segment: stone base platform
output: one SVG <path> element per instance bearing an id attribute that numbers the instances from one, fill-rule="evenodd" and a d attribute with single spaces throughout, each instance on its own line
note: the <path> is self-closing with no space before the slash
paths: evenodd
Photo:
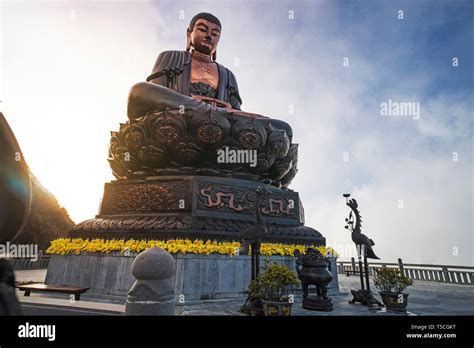
<path id="1" fill-rule="evenodd" d="M 175 290 L 177 303 L 193 300 L 224 299 L 246 297 L 245 292 L 250 281 L 250 256 L 200 255 L 191 254 L 183 255 L 174 255 L 176 262 Z M 90 287 L 88 294 L 107 296 L 113 295 L 125 298 L 135 280 L 131 272 L 131 267 L 136 254 L 128 256 L 121 254 L 97 254 L 91 253 L 78 255 L 53 255 L 49 263 L 45 284 L 54 285 L 65 285 L 85 287 Z M 280 264 L 287 265 L 290 270 L 295 271 L 295 258 L 283 256 L 261 257 L 261 265 L 264 265 L 265 260 L 276 261 Z M 332 293 L 338 291 L 338 277 L 335 273 L 328 289 Z M 336 270 L 336 258 L 331 258 L 331 269 Z"/>
<path id="2" fill-rule="evenodd" d="M 72 238 L 139 239 L 157 239 L 161 240 L 178 238 L 222 240 L 238 241 L 245 230 L 255 225 L 256 197 L 256 190 L 262 183 L 241 179 L 206 176 L 181 176 L 177 175 L 120 180 L 106 183 L 99 213 L 95 218 L 79 223 L 68 235 Z M 267 185 L 268 194 L 264 199 L 259 201 L 259 210 L 269 230 L 263 241 L 297 244 L 325 245 L 325 238 L 316 230 L 304 225 L 304 211 L 297 192 Z"/>
<path id="3" fill-rule="evenodd" d="M 307 298 L 303 298 L 302 303 L 303 310 L 304 309 L 318 311 L 332 311 L 333 309 L 333 304 L 331 299 L 329 298 L 326 299 L 313 296 L 308 296 Z"/>

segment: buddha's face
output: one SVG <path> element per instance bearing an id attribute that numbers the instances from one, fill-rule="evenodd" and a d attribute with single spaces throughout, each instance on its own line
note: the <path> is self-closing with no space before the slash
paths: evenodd
<path id="1" fill-rule="evenodd" d="M 203 19 L 198 19 L 190 32 L 188 28 L 187 36 L 195 50 L 199 52 L 204 54 L 211 55 L 215 53 L 220 37 L 220 29 L 219 25 Z"/>

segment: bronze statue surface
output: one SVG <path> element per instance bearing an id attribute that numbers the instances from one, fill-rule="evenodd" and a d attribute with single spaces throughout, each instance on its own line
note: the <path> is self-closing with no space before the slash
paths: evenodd
<path id="1" fill-rule="evenodd" d="M 221 22 L 214 16 L 207 13 L 200 13 L 193 18 L 187 31 L 187 46 L 185 51 L 166 51 L 159 54 L 151 74 L 146 81 L 135 84 L 129 94 L 127 111 L 129 122 L 121 125 L 119 132 L 112 132 L 109 160 L 115 176 L 119 178 L 131 178 L 161 175 L 210 175 L 240 178 L 261 181 L 279 187 L 287 187 L 297 172 L 297 144 L 292 144 L 292 129 L 286 122 L 261 115 L 241 111 L 242 101 L 235 76 L 229 69 L 216 62 L 217 47 L 221 33 Z M 236 151 L 256 151 L 256 164 L 251 166 L 247 163 L 235 164 L 218 162 L 217 153 L 231 147 Z"/>
<path id="2" fill-rule="evenodd" d="M 331 311 L 333 308 L 332 300 L 327 295 L 327 287 L 333 277 L 330 268 L 331 264 L 329 258 L 323 256 L 318 249 L 310 248 L 306 248 L 306 254 L 302 254 L 299 250 L 295 250 L 294 254 L 296 257 L 296 268 L 298 275 L 298 277 L 301 282 L 303 293 L 302 307 L 305 309 L 321 311 Z M 308 287 L 313 284 L 316 288 L 316 296 L 310 296 Z"/>
<path id="3" fill-rule="evenodd" d="M 158 109 L 163 105 L 158 102 L 158 98 L 152 98 L 161 91 L 152 85 L 160 85 L 201 102 L 201 97 L 206 97 L 226 103 L 233 109 L 240 110 L 241 99 L 239 93 L 236 79 L 233 73 L 222 65 L 216 62 L 217 48 L 221 33 L 221 23 L 216 17 L 208 13 L 199 13 L 192 19 L 187 30 L 187 38 L 186 51 L 165 51 L 158 56 L 151 74 L 147 79 L 147 83 L 140 83 L 134 86 L 130 93 L 128 108 L 128 115 L 130 119 L 143 116 L 143 106 L 138 104 L 142 104 L 142 98 L 150 102 L 150 107 L 153 102 Z M 177 107 L 184 104 L 179 102 L 190 101 L 174 95 L 172 99 Z M 189 108 L 198 105 L 194 102 Z"/>

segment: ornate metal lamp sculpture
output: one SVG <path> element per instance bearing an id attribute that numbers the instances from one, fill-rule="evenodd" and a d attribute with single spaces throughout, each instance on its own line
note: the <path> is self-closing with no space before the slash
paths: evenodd
<path id="1" fill-rule="evenodd" d="M 377 305 L 382 306 L 380 302 L 375 299 L 370 290 L 368 263 L 367 258 L 375 259 L 379 259 L 375 254 L 372 248 L 375 244 L 372 239 L 361 233 L 361 225 L 362 221 L 360 213 L 358 209 L 358 202 L 354 199 L 349 199 L 350 194 L 345 194 L 343 195 L 346 199 L 346 205 L 350 207 L 351 211 L 348 218 L 345 219 L 347 224 L 344 228 L 351 230 L 351 236 L 353 241 L 356 245 L 358 256 L 360 281 L 361 283 L 361 289 L 357 290 L 350 290 L 354 297 L 349 303 L 359 302 L 365 305 L 373 307 Z M 365 275 L 365 287 L 364 284 L 364 273 Z"/>

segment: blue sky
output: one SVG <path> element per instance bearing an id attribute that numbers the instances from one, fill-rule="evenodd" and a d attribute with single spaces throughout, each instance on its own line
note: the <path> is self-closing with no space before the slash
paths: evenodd
<path id="1" fill-rule="evenodd" d="M 375 251 L 386 262 L 401 257 L 407 262 L 473 265 L 473 142 L 473 1 L 373 1 L 108 1 L 2 2 L 2 109 L 19 139 L 27 160 L 44 185 L 55 194 L 77 222 L 95 216 L 104 182 L 112 179 L 106 160 L 109 132 L 126 120 L 126 96 L 133 83 L 146 79 L 160 51 L 185 48 L 185 29 L 194 13 L 208 11 L 220 17 L 223 27 L 217 60 L 232 70 L 237 78 L 243 100 L 243 110 L 285 120 L 292 124 L 299 147 L 299 172 L 291 188 L 299 192 L 305 208 L 307 224 L 321 231 L 327 238 L 329 244 L 340 248 L 345 259 L 351 256 L 343 250 L 356 251 L 343 225 L 348 211 L 341 193 L 350 192 L 359 200 L 364 221 L 363 231 L 376 241 Z M 421 118 L 380 116 L 380 104 L 390 100 L 398 102 L 420 102 Z M 459 58 L 459 68 L 452 67 L 452 57 Z M 343 57 L 349 58 L 349 67 L 343 67 Z M 403 10 L 404 20 L 397 19 L 399 10 Z M 294 19 L 288 19 L 288 11 L 294 11 Z M 348 153 L 349 161 L 343 161 L 343 153 Z M 457 153 L 458 160 L 453 162 L 453 153 Z M 290 104 L 296 112 L 289 113 Z"/>

